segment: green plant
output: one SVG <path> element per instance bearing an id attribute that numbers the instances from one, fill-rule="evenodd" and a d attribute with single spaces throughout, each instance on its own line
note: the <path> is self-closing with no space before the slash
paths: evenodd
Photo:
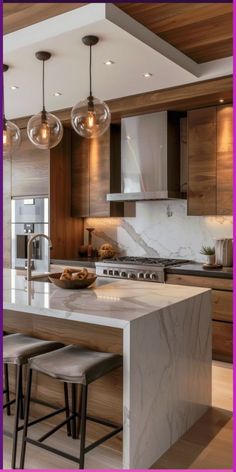
<path id="1" fill-rule="evenodd" d="M 207 255 L 207 256 L 211 255 L 215 255 L 215 247 L 205 246 L 203 245 L 201 249 L 200 254 Z"/>

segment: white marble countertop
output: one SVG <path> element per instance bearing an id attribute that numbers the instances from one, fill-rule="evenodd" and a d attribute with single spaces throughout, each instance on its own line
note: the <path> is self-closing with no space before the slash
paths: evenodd
<path id="1" fill-rule="evenodd" d="M 104 278 L 97 278 L 96 282 L 89 288 L 81 290 L 66 290 L 60 289 L 49 283 L 43 282 L 26 282 L 24 275 L 17 275 L 17 270 L 4 269 L 4 282 L 3 305 L 4 309 L 20 312 L 28 312 L 33 314 L 89 323 L 120 328 L 124 328 L 129 323 L 138 318 L 157 312 L 161 309 L 194 297 L 210 290 L 197 287 L 188 287 L 177 285 L 170 285 L 156 283 Z"/>

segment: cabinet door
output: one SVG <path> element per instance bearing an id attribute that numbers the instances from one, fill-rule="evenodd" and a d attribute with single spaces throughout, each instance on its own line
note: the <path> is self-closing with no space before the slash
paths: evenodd
<path id="1" fill-rule="evenodd" d="M 213 359 L 218 360 L 225 362 L 232 362 L 233 358 L 233 324 L 219 321 L 213 321 L 212 341 L 213 345 Z"/>
<path id="2" fill-rule="evenodd" d="M 106 196 L 110 191 L 110 129 L 106 133 L 99 138 L 90 140 L 90 217 L 103 217 L 110 216 L 110 203 L 106 201 Z"/>
<path id="3" fill-rule="evenodd" d="M 12 196 L 48 195 L 49 191 L 49 171 L 50 151 L 37 149 L 30 141 L 28 138 L 26 129 L 21 129 L 21 136 L 22 140 L 20 148 L 13 154 L 12 161 Z"/>
<path id="4" fill-rule="evenodd" d="M 72 138 L 71 147 L 71 208 L 72 216 L 77 217 L 89 217 L 90 210 L 89 191 L 89 151 L 90 141 L 87 139 L 81 137 L 75 133 L 72 129 L 71 140 Z"/>
<path id="5" fill-rule="evenodd" d="M 216 172 L 216 106 L 203 109 L 199 109 L 188 112 L 188 168 L 188 215 L 217 215 L 216 188 L 217 183 Z"/>
<path id="6" fill-rule="evenodd" d="M 233 108 L 230 104 L 225 106 L 217 107 L 217 215 L 232 215 L 232 191 L 233 169 Z"/>

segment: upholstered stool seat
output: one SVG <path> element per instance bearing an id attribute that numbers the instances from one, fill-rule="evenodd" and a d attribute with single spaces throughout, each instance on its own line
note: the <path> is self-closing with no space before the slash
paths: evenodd
<path id="1" fill-rule="evenodd" d="M 3 359 L 6 387 L 6 398 L 7 402 L 2 406 L 7 409 L 7 413 L 10 414 L 9 408 L 12 403 L 15 403 L 15 414 L 13 432 L 13 441 L 12 452 L 11 469 L 16 469 L 16 458 L 17 448 L 18 432 L 23 428 L 19 426 L 19 419 L 23 417 L 23 388 L 22 384 L 23 378 L 23 366 L 27 364 L 29 358 L 41 354 L 64 347 L 62 343 L 51 341 L 47 341 L 29 336 L 19 333 L 15 334 L 11 334 L 3 337 Z M 9 395 L 8 365 L 16 365 L 16 395 L 14 399 L 10 400 Z M 65 410 L 68 415 L 68 404 L 65 390 L 65 404 L 66 402 Z"/>
<path id="2" fill-rule="evenodd" d="M 47 341 L 24 335 L 24 334 L 17 333 L 6 336 L 3 341 L 3 362 L 6 364 L 13 364 L 22 365 L 27 363 L 29 358 L 41 354 L 45 353 L 51 350 L 57 349 L 63 347 L 62 343 L 51 341 Z"/>
<path id="3" fill-rule="evenodd" d="M 101 377 L 122 366 L 122 356 L 118 354 L 93 351 L 78 345 L 71 345 L 61 348 L 56 351 L 34 357 L 28 361 L 29 367 L 27 385 L 26 410 L 23 433 L 20 465 L 20 469 L 24 469 L 26 449 L 27 442 L 28 443 L 73 461 L 79 464 L 80 469 L 84 469 L 84 464 L 85 454 L 122 431 L 124 425 L 119 425 L 107 420 L 87 415 L 87 403 L 88 387 L 90 383 L 95 381 Z M 37 440 L 30 438 L 27 433 L 29 424 L 29 413 L 31 397 L 32 374 L 36 371 L 63 382 L 67 384 L 71 384 L 72 394 L 72 410 L 70 415 L 62 422 L 46 433 Z M 78 458 L 63 451 L 44 444 L 44 441 L 66 424 L 71 424 L 72 434 L 73 440 L 80 436 L 80 454 Z M 86 447 L 86 424 L 87 420 L 106 426 L 112 430 L 93 443 Z M 81 386 L 81 398 L 79 412 L 76 408 L 76 388 L 79 383 Z M 77 436 L 76 419 L 80 420 L 78 421 L 79 430 Z"/>
<path id="4" fill-rule="evenodd" d="M 93 351 L 82 347 L 81 346 L 71 345 L 50 353 L 40 355 L 34 358 L 29 360 L 29 364 L 32 369 L 40 372 L 64 382 L 87 385 L 106 374 L 122 365 L 122 356 L 117 354 Z"/>

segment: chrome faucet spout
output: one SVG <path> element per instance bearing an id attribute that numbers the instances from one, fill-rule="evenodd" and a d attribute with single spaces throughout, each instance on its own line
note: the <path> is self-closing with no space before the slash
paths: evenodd
<path id="1" fill-rule="evenodd" d="M 48 247 L 50 248 L 52 247 L 52 243 L 50 239 L 46 234 L 42 233 L 34 233 L 30 239 L 29 239 L 27 247 L 27 280 L 29 281 L 33 280 L 31 267 L 32 249 L 33 241 L 38 238 L 44 238 L 48 240 Z M 49 266 L 49 262 L 48 260 L 48 264 Z"/>

